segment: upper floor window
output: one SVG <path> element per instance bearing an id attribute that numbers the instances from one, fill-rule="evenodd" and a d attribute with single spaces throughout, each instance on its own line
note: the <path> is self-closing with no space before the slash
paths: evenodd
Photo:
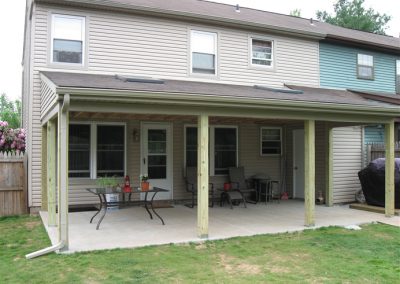
<path id="1" fill-rule="evenodd" d="M 360 79 L 366 79 L 373 80 L 374 78 L 374 61 L 373 56 L 369 55 L 362 54 L 358 54 L 357 59 L 357 77 Z"/>
<path id="2" fill-rule="evenodd" d="M 51 49 L 51 63 L 61 63 L 78 64 L 83 65 L 84 60 L 85 36 L 85 17 L 54 14 L 52 17 Z"/>
<path id="3" fill-rule="evenodd" d="M 396 60 L 396 93 L 399 94 L 400 94 L 400 60 Z"/>
<path id="4" fill-rule="evenodd" d="M 273 42 L 268 40 L 263 40 L 259 39 L 251 38 L 251 64 L 257 66 L 273 67 Z"/>
<path id="5" fill-rule="evenodd" d="M 216 73 L 217 42 L 217 33 L 198 31 L 191 31 L 191 73 L 202 74 L 208 74 L 215 75 Z"/>

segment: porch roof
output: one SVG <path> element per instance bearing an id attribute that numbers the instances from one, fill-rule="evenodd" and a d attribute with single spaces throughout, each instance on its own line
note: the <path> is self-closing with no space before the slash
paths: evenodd
<path id="1" fill-rule="evenodd" d="M 136 81 L 132 82 L 124 80 L 119 76 L 82 73 L 50 72 L 42 72 L 54 85 L 55 91 L 59 94 L 69 93 L 73 94 L 86 93 L 91 90 L 95 92 L 126 92 L 152 94 L 158 94 L 167 99 L 172 95 L 188 99 L 187 96 L 194 98 L 206 97 L 210 98 L 215 97 L 228 100 L 233 99 L 247 101 L 273 101 L 330 104 L 349 106 L 359 106 L 400 111 L 399 105 L 366 98 L 361 93 L 348 90 L 343 90 L 286 85 L 286 89 L 277 89 L 267 88 L 261 85 L 257 86 L 250 86 L 180 80 L 150 80 L 146 79 L 142 81 L 138 76 Z"/>

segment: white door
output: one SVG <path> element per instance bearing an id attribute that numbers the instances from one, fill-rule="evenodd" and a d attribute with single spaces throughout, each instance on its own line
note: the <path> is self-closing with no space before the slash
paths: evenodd
<path id="1" fill-rule="evenodd" d="M 141 132 L 141 175 L 148 175 L 149 177 L 150 186 L 163 188 L 170 191 L 166 193 L 158 193 L 155 199 L 160 200 L 168 200 L 173 198 L 173 179 L 172 146 L 172 125 L 169 123 L 142 123 Z"/>
<path id="2" fill-rule="evenodd" d="M 305 184 L 304 175 L 304 153 L 305 149 L 304 144 L 304 130 L 300 129 L 301 130 L 294 130 L 293 133 L 293 194 L 294 198 L 299 198 L 304 199 L 304 188 Z"/>

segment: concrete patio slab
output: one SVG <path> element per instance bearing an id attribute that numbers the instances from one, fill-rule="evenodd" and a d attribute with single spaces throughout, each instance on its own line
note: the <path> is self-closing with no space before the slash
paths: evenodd
<path id="1" fill-rule="evenodd" d="M 95 212 L 87 212 L 69 213 L 69 237 L 70 243 L 68 252 L 73 252 L 121 248 L 129 248 L 174 243 L 197 242 L 205 240 L 197 238 L 197 208 L 191 209 L 181 205 L 177 205 L 173 208 L 164 208 L 156 209 L 166 222 L 164 227 L 158 218 L 151 220 L 143 207 L 132 207 L 109 211 L 101 224 L 100 229 L 96 230 L 97 216 L 92 225 L 88 222 Z M 235 206 L 233 210 L 228 207 L 215 206 L 209 210 L 209 240 L 224 239 L 239 236 L 250 236 L 260 234 L 269 234 L 286 232 L 301 231 L 307 229 L 304 225 L 304 202 L 292 200 L 279 203 L 259 204 L 255 205 L 249 204 L 247 208 L 240 206 Z M 332 207 L 316 206 L 316 226 L 311 228 L 317 228 L 327 226 L 338 226 L 357 225 L 374 222 L 379 222 L 400 227 L 400 216 L 388 218 L 381 214 L 351 209 L 345 205 Z M 57 240 L 57 228 L 45 226 L 53 245 Z M 40 212 L 43 222 L 47 225 L 47 212 Z"/>

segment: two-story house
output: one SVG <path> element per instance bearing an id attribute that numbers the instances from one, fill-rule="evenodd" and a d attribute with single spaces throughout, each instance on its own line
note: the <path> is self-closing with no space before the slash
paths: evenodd
<path id="1" fill-rule="evenodd" d="M 244 166 L 247 178 L 261 172 L 280 182 L 283 191 L 296 198 L 305 198 L 305 225 L 314 225 L 315 191 L 323 191 L 330 206 L 333 201 L 333 128 L 350 125 L 383 124 L 389 138 L 393 135 L 395 118 L 400 110 L 396 105 L 367 99 L 355 92 L 320 88 L 320 42 L 327 37 L 326 25 L 301 18 L 204 1 L 188 0 L 155 1 L 133 0 L 95 1 L 75 0 L 27 0 L 24 58 L 23 121 L 28 134 L 27 149 L 29 169 L 29 205 L 32 210 L 47 209 L 53 225 L 58 224 L 60 239 L 68 246 L 68 206 L 98 203 L 98 199 L 85 189 L 94 186 L 98 177 L 129 175 L 133 184 L 138 184 L 140 175 L 147 174 L 152 185 L 169 190 L 158 198 L 177 201 L 190 198 L 185 189 L 185 169 L 189 166 L 198 166 L 199 187 L 198 236 L 208 236 L 208 181 L 220 188 L 227 180 L 228 167 Z M 390 182 L 394 171 L 388 171 L 387 215 L 393 214 L 394 185 Z M 380 40 L 399 53 L 399 40 L 377 35 Z M 375 38 L 361 37 L 360 42 L 374 45 Z M 339 34 L 345 42 L 354 40 L 353 35 Z M 393 153 L 393 144 L 387 143 L 388 154 Z M 59 219 L 55 221 L 56 203 Z"/>

